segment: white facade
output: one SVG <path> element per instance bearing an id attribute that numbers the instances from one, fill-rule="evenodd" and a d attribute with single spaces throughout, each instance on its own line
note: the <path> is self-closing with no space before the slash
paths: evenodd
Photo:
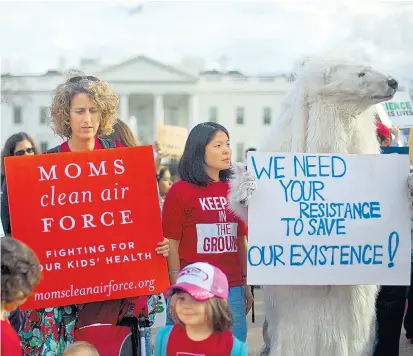
<path id="1" fill-rule="evenodd" d="M 257 147 L 267 132 L 269 124 L 274 118 L 280 102 L 291 85 L 291 78 L 282 76 L 276 77 L 246 77 L 236 72 L 224 74 L 216 72 L 203 72 L 198 77 L 142 56 L 130 60 L 94 73 L 86 73 L 108 81 L 120 98 L 119 117 L 129 124 L 141 142 L 151 145 L 155 139 L 155 129 L 157 124 L 164 124 L 184 126 L 190 128 L 201 122 L 215 120 L 227 128 L 230 133 L 235 159 L 241 159 L 245 149 L 252 146 Z M 61 139 L 54 135 L 44 119 L 51 102 L 53 89 L 65 79 L 59 73 L 50 73 L 40 76 L 16 76 L 2 75 L 1 138 L 3 144 L 10 135 L 23 130 L 32 136 L 38 144 L 44 150 L 60 143 Z"/>

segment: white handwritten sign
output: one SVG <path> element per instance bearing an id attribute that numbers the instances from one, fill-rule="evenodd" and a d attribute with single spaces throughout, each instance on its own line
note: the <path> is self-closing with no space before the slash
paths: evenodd
<path id="1" fill-rule="evenodd" d="M 348 155 L 273 153 L 250 152 L 248 158 L 248 170 L 256 176 L 258 186 L 250 201 L 249 218 L 248 283 L 259 285 L 352 285 L 356 284 L 405 285 L 410 284 L 411 237 L 407 179 L 409 171 L 409 157 L 405 155 Z"/>

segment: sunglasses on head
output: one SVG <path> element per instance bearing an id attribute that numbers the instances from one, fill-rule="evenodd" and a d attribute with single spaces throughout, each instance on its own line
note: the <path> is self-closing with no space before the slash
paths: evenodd
<path id="1" fill-rule="evenodd" d="M 19 150 L 15 152 L 14 153 L 15 156 L 21 156 L 26 154 L 24 153 L 32 154 L 30 153 L 34 153 L 34 148 L 30 147 L 30 148 Z"/>
<path id="2" fill-rule="evenodd" d="M 66 82 L 69 83 L 76 83 L 82 80 L 86 80 L 96 82 L 97 82 L 101 81 L 97 78 L 93 76 L 76 76 L 71 78 Z"/>

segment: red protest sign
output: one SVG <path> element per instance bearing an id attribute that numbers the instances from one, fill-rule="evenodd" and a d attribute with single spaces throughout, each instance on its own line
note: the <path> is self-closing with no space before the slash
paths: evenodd
<path id="1" fill-rule="evenodd" d="M 68 153 L 6 158 L 5 163 L 10 212 L 13 236 L 29 245 L 37 254 L 42 265 L 43 279 L 30 299 L 24 305 L 25 310 L 75 304 L 153 294 L 163 292 L 169 284 L 165 258 L 156 254 L 157 242 L 163 240 L 152 147 L 139 147 L 111 149 Z"/>

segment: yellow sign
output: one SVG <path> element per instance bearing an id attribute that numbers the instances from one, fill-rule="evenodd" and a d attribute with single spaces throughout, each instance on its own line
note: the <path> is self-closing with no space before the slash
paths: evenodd
<path id="1" fill-rule="evenodd" d="M 158 125 L 157 130 L 157 140 L 162 150 L 170 156 L 175 157 L 181 157 L 183 153 L 188 135 L 188 131 L 187 128 L 176 126 L 162 125 Z"/>

